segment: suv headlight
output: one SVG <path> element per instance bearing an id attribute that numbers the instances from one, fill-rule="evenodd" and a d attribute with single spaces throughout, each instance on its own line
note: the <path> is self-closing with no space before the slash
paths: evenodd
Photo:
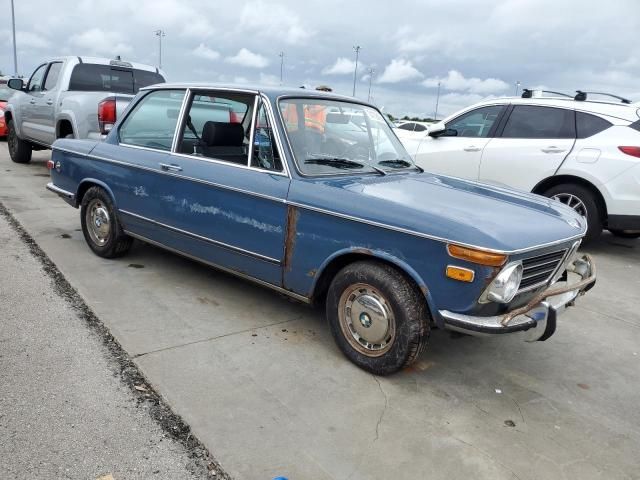
<path id="1" fill-rule="evenodd" d="M 515 296 L 519 288 L 522 279 L 523 269 L 522 261 L 517 261 L 508 264 L 502 269 L 487 288 L 481 297 L 480 302 L 485 303 L 491 301 L 501 303 L 509 303 Z"/>

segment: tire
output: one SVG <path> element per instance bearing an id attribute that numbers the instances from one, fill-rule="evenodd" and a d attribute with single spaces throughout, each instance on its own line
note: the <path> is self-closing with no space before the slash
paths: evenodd
<path id="1" fill-rule="evenodd" d="M 640 232 L 636 231 L 630 231 L 614 229 L 609 229 L 610 233 L 611 233 L 615 236 L 622 238 L 626 238 L 631 239 L 640 238 Z"/>
<path id="2" fill-rule="evenodd" d="M 583 244 L 589 243 L 599 237 L 603 228 L 603 223 L 602 214 L 594 195 L 588 188 L 575 184 L 560 184 L 549 189 L 542 194 L 545 196 L 551 198 L 557 197 L 563 203 L 567 204 L 567 200 L 571 203 L 571 207 L 587 219 L 587 231 L 583 240 Z M 577 202 L 581 202 L 581 207 Z"/>
<path id="3" fill-rule="evenodd" d="M 18 137 L 13 120 L 10 120 L 7 124 L 8 133 L 7 138 L 9 154 L 13 162 L 25 164 L 30 162 L 32 157 L 32 148 L 30 143 Z"/>
<path id="4" fill-rule="evenodd" d="M 104 258 L 115 258 L 125 255 L 131 247 L 133 239 L 124 233 L 117 217 L 113 203 L 107 192 L 100 187 L 94 186 L 87 190 L 81 201 L 81 224 L 85 240 L 93 252 L 97 255 Z"/>
<path id="5" fill-rule="evenodd" d="M 430 331 L 430 317 L 425 298 L 416 287 L 406 279 L 403 274 L 391 266 L 377 261 L 359 261 L 346 266 L 335 276 L 328 290 L 326 302 L 326 313 L 332 334 L 339 348 L 357 366 L 376 375 L 389 375 L 413 363 L 426 347 Z"/>

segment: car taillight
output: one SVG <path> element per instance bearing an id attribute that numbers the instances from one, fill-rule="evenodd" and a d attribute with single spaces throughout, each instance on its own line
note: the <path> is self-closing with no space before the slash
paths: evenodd
<path id="1" fill-rule="evenodd" d="M 619 150 L 628 155 L 629 155 L 640 158 L 640 147 L 638 146 L 618 146 Z"/>
<path id="2" fill-rule="evenodd" d="M 53 161 L 54 160 L 49 159 L 46 165 L 48 170 L 52 170 L 53 169 L 55 165 Z"/>
<path id="3" fill-rule="evenodd" d="M 105 135 L 109 133 L 113 127 L 116 121 L 116 101 L 115 97 L 109 97 L 100 102 L 98 106 L 98 120 L 100 132 Z"/>

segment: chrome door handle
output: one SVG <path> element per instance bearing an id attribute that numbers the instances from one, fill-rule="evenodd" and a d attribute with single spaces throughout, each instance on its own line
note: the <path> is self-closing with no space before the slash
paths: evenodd
<path id="1" fill-rule="evenodd" d="M 464 148 L 464 151 L 471 152 L 477 152 L 481 150 L 481 148 L 474 146 L 471 146 Z"/>
<path id="2" fill-rule="evenodd" d="M 35 99 L 31 99 L 29 103 L 33 105 L 34 104 L 36 103 Z"/>
<path id="3" fill-rule="evenodd" d="M 178 166 L 180 165 L 171 164 L 167 164 L 161 163 L 159 164 L 162 170 L 167 171 L 174 171 L 178 172 L 182 171 L 182 167 Z"/>
<path id="4" fill-rule="evenodd" d="M 49 98 L 46 102 L 47 105 L 51 105 L 53 104 L 53 100 L 50 99 Z"/>
<path id="5" fill-rule="evenodd" d="M 565 151 L 566 149 L 559 148 L 554 146 L 549 146 L 551 147 L 543 148 L 540 150 L 544 153 L 561 153 Z"/>

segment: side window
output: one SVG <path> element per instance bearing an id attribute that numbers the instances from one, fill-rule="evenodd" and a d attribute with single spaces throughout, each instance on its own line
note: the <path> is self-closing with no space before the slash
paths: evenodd
<path id="1" fill-rule="evenodd" d="M 255 99 L 255 95 L 224 92 L 209 92 L 194 94 L 183 123 L 178 151 L 181 153 L 215 159 L 248 166 L 249 143 L 248 134 L 250 128 L 252 112 Z"/>
<path id="2" fill-rule="evenodd" d="M 613 125 L 610 122 L 597 116 L 577 111 L 576 114 L 576 118 L 577 138 L 587 138 L 601 132 Z"/>
<path id="3" fill-rule="evenodd" d="M 50 65 L 45 81 L 43 90 L 50 90 L 54 89 L 57 83 L 62 66 L 62 62 L 55 62 Z"/>
<path id="4" fill-rule="evenodd" d="M 37 68 L 32 75 L 28 83 L 27 88 L 27 92 L 38 92 L 42 90 L 42 82 L 47 65 L 45 64 Z"/>
<path id="5" fill-rule="evenodd" d="M 574 111 L 550 107 L 530 106 L 515 106 L 503 130 L 502 137 L 507 138 L 555 139 L 575 138 L 575 130 Z"/>
<path id="6" fill-rule="evenodd" d="M 415 127 L 414 131 L 418 132 L 422 132 L 428 130 L 426 129 L 428 128 L 421 124 L 416 124 Z"/>
<path id="7" fill-rule="evenodd" d="M 251 163 L 252 167 L 273 171 L 282 171 L 282 164 L 275 142 L 272 128 L 269 122 L 266 109 L 263 102 L 260 102 L 257 113 L 254 133 L 253 148 Z"/>
<path id="8" fill-rule="evenodd" d="M 124 144 L 144 147 L 166 151 L 170 152 L 181 106 L 185 94 L 185 90 L 159 90 L 150 93 L 143 97 L 126 118 L 119 130 L 120 142 Z"/>
<path id="9" fill-rule="evenodd" d="M 413 131 L 415 126 L 415 124 L 413 123 L 404 123 L 397 128 L 410 131 Z"/>
<path id="10" fill-rule="evenodd" d="M 491 130 L 503 107 L 498 105 L 479 108 L 466 113 L 454 119 L 446 124 L 447 129 L 453 129 L 457 131 L 457 136 L 462 137 L 469 137 L 484 138 L 488 137 Z"/>

